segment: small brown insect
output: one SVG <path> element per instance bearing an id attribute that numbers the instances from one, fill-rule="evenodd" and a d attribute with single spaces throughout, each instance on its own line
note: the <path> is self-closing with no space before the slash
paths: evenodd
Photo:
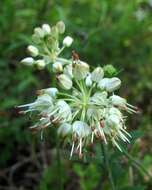
<path id="1" fill-rule="evenodd" d="M 74 61 L 79 60 L 79 56 L 74 49 L 72 52 L 72 58 Z"/>

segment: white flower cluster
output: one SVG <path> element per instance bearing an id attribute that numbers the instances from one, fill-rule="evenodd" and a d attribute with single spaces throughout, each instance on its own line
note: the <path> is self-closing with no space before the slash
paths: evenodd
<path id="1" fill-rule="evenodd" d="M 65 47 L 68 47 L 72 45 L 73 39 L 69 36 L 65 37 L 63 40 L 62 47 L 59 46 L 59 35 L 64 33 L 65 31 L 65 24 L 61 21 L 59 21 L 55 26 L 49 27 L 51 26 L 47 24 L 43 24 L 42 27 L 38 27 L 34 29 L 34 33 L 32 37 L 33 39 L 33 45 L 29 45 L 27 48 L 28 51 L 30 55 L 30 57 L 27 57 L 20 61 L 24 64 L 30 66 L 32 66 L 36 65 L 39 68 L 37 69 L 42 69 L 48 64 L 52 62 L 53 63 L 55 62 L 54 66 L 53 64 L 54 69 L 56 69 L 60 72 L 61 69 L 62 71 L 62 62 L 58 60 L 58 57 Z"/>
<path id="2" fill-rule="evenodd" d="M 119 141 L 129 142 L 130 135 L 126 130 L 125 124 L 126 116 L 123 115 L 123 111 L 131 113 L 137 113 L 137 108 L 127 103 L 127 100 L 113 93 L 121 86 L 121 81 L 118 77 L 107 78 L 102 67 L 98 67 L 91 71 L 89 66 L 87 63 L 80 60 L 78 55 L 74 52 L 72 58 L 68 60 L 56 57 L 59 51 L 57 44 L 56 49 L 53 44 L 54 49 L 51 52 L 50 60 L 52 58 L 52 52 L 56 52 L 53 56 L 56 56 L 55 60 L 52 68 L 56 75 L 58 87 L 50 88 L 39 90 L 37 99 L 32 103 L 20 106 L 18 108 L 22 108 L 24 113 L 37 111 L 39 118 L 38 122 L 30 129 L 43 132 L 44 128 L 56 126 L 60 136 L 68 139 L 71 143 L 71 158 L 74 152 L 78 153 L 80 158 L 82 157 L 82 148 L 89 143 L 94 143 L 94 140 L 100 138 L 106 145 L 109 141 L 120 150 Z M 46 35 L 50 35 L 53 29 L 50 29 L 48 25 L 43 25 L 42 28 L 37 28 L 34 35 L 42 38 Z M 69 46 L 72 42 L 72 38 L 66 37 L 63 41 L 63 46 Z M 60 33 L 63 33 L 64 29 L 62 21 L 58 25 Z M 37 50 L 30 46 L 29 49 L 33 50 L 33 55 L 37 55 Z M 55 43 L 58 44 L 57 40 Z"/>

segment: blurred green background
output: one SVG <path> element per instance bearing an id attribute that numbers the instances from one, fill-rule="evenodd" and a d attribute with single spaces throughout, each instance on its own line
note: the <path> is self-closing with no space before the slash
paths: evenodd
<path id="1" fill-rule="evenodd" d="M 31 37 L 34 27 L 39 26 L 43 23 L 53 24 L 62 19 L 66 25 L 66 34 L 72 36 L 75 40 L 70 51 L 67 49 L 65 53 L 68 57 L 73 49 L 79 53 L 81 59 L 93 65 L 93 66 L 111 64 L 117 68 L 119 72 L 118 76 L 122 79 L 123 84 L 119 92 L 120 95 L 127 98 L 131 104 L 136 105 L 141 109 L 140 115 L 131 115 L 128 119 L 127 126 L 133 137 L 131 145 L 127 147 L 127 150 L 135 160 L 131 159 L 109 146 L 109 157 L 110 165 L 114 180 L 116 190 L 152 190 L 152 181 L 142 168 L 136 166 L 135 162 L 140 162 L 150 175 L 152 174 L 152 121 L 152 14 L 152 0 L 53 0 L 1 0 L 0 3 L 0 151 L 0 190 L 84 190 L 110 190 L 108 174 L 104 167 L 104 160 L 100 147 L 100 143 L 91 149 L 91 153 L 87 160 L 79 160 L 76 158 L 69 160 L 69 152 L 67 153 L 63 145 L 59 145 L 55 132 L 50 129 L 45 136 L 45 140 L 41 141 L 38 135 L 33 135 L 28 131 L 28 127 L 32 124 L 32 119 L 18 114 L 18 111 L 13 107 L 35 100 L 35 90 L 49 87 L 51 78 L 47 71 L 34 69 L 24 66 L 19 63 L 21 59 L 27 56 L 26 47 L 31 41 Z M 57 146 L 61 147 L 60 151 L 56 151 Z"/>

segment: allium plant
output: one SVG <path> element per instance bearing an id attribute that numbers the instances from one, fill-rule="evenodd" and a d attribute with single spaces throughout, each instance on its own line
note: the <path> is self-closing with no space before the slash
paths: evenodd
<path id="1" fill-rule="evenodd" d="M 35 28 L 33 36 L 33 45 L 29 45 L 27 49 L 28 49 L 30 56 L 22 60 L 21 63 L 31 66 L 37 66 L 40 70 L 48 66 L 55 75 L 57 85 L 46 89 L 38 90 L 38 98 L 32 103 L 19 106 L 23 110 L 22 113 L 35 112 L 38 116 L 38 121 L 30 128 L 35 131 L 40 131 L 42 135 L 44 129 L 50 127 L 55 127 L 59 136 L 65 139 L 69 143 L 71 144 L 71 152 L 70 157 L 72 157 L 73 153 L 78 153 L 79 157 L 81 158 L 83 154 L 83 150 L 88 144 L 93 143 L 98 139 L 99 139 L 106 144 L 111 141 L 113 145 L 121 151 L 121 147 L 119 145 L 120 141 L 124 141 L 126 144 L 130 142 L 131 135 L 126 130 L 125 122 L 127 117 L 123 114 L 126 112 L 131 113 L 137 113 L 137 108 L 127 103 L 127 100 L 115 94 L 115 91 L 121 87 L 121 80 L 116 77 L 106 78 L 104 72 L 107 71 L 100 66 L 95 68 L 90 68 L 89 64 L 79 59 L 79 55 L 73 51 L 71 59 L 67 59 L 60 56 L 61 52 L 67 47 L 71 46 L 73 40 L 70 36 L 64 37 L 62 44 L 59 43 L 59 36 L 65 32 L 65 24 L 61 21 L 56 24 L 57 25 L 51 27 L 47 24 L 43 24 L 42 27 Z M 108 70 L 113 68 L 112 66 L 108 66 Z"/>

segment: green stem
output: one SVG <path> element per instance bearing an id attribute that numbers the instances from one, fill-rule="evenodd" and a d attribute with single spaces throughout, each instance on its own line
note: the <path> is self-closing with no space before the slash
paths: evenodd
<path id="1" fill-rule="evenodd" d="M 59 190 L 64 190 L 63 184 L 62 173 L 62 167 L 61 169 L 62 165 L 61 167 L 61 161 L 60 150 L 59 145 L 60 147 L 59 141 L 58 139 L 57 146 L 57 164 L 59 176 Z"/>
<path id="2" fill-rule="evenodd" d="M 72 98 L 73 99 L 80 100 L 78 98 L 69 94 L 64 93 L 60 93 L 59 91 L 58 95 L 59 95 Z"/>
<path id="3" fill-rule="evenodd" d="M 57 61 L 61 62 L 65 64 L 71 64 L 73 62 L 70 60 L 59 57 L 57 57 L 56 60 Z"/>
<path id="4" fill-rule="evenodd" d="M 63 46 L 58 53 L 58 56 L 65 48 L 65 46 Z"/>
<path id="5" fill-rule="evenodd" d="M 109 155 L 108 154 L 107 145 L 106 145 L 102 143 L 101 146 L 102 151 L 104 158 L 105 166 L 108 172 L 109 181 L 110 181 L 111 190 L 115 190 L 114 180 L 112 174 L 109 162 Z"/>

